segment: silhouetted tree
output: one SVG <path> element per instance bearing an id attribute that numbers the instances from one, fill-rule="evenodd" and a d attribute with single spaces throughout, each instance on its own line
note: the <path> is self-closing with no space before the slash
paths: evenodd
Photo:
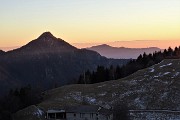
<path id="1" fill-rule="evenodd" d="M 0 104 L 0 120 L 10 120 L 12 119 L 11 115 L 19 110 L 20 110 L 28 106 L 36 104 L 40 102 L 41 100 L 41 91 L 35 90 L 37 89 L 32 89 L 31 86 L 28 85 L 28 86 L 20 88 L 21 89 L 10 90 L 9 94 L 5 96 L 2 99 L 1 97 Z"/>

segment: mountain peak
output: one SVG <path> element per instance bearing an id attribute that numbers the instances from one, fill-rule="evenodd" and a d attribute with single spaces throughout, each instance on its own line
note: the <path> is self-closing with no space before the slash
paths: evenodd
<path id="1" fill-rule="evenodd" d="M 27 53 L 27 52 L 32 54 L 33 53 L 49 53 L 66 52 L 70 52 L 76 50 L 77 48 L 71 45 L 63 40 L 59 38 L 57 38 L 54 36 L 49 32 L 45 32 L 41 34 L 38 38 L 33 40 L 27 44 L 23 46 L 19 49 L 15 50 L 18 51 L 22 51 L 22 54 Z"/>
<path id="2" fill-rule="evenodd" d="M 102 45 L 98 45 L 90 47 L 91 48 L 103 48 L 112 47 L 106 44 L 100 44 Z"/>
<path id="3" fill-rule="evenodd" d="M 112 47 L 110 45 L 104 44 L 102 44 L 98 46 L 102 47 Z"/>
<path id="4" fill-rule="evenodd" d="M 39 39 L 47 40 L 57 38 L 53 36 L 52 33 L 48 32 L 45 32 L 41 34 L 38 38 Z"/>

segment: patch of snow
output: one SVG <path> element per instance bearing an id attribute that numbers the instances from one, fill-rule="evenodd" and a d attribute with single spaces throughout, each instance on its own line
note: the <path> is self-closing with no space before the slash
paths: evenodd
<path id="1" fill-rule="evenodd" d="M 73 92 L 75 93 L 70 93 L 69 96 L 78 101 L 82 101 L 83 99 L 82 94 L 81 96 L 81 92 Z"/>
<path id="2" fill-rule="evenodd" d="M 166 72 L 162 74 L 161 71 L 159 74 L 154 76 L 154 78 L 162 77 L 162 76 L 170 74 L 172 72 Z"/>
<path id="3" fill-rule="evenodd" d="M 129 81 L 123 81 L 123 83 L 130 85 L 137 85 L 139 81 L 140 82 L 146 79 L 144 78 L 143 79 L 139 79 L 135 80 L 137 79 L 133 79 Z"/>
<path id="4" fill-rule="evenodd" d="M 103 92 L 105 93 L 98 94 L 98 96 L 104 96 L 108 93 L 107 92 Z"/>
<path id="5" fill-rule="evenodd" d="M 160 76 L 154 76 L 155 78 Z"/>
<path id="6" fill-rule="evenodd" d="M 129 114 L 131 119 L 136 120 L 180 120 L 180 115 L 173 111 L 173 112 L 166 110 L 159 110 L 159 111 L 157 110 L 153 111 L 155 110 L 150 111 L 152 110 L 137 111 L 139 110 L 135 111 L 131 110 L 129 112 L 131 113 Z"/>
<path id="7" fill-rule="evenodd" d="M 173 64 L 171 63 L 168 64 L 160 66 L 160 68 L 166 67 L 167 66 L 171 66 Z"/>
<path id="8" fill-rule="evenodd" d="M 70 97 L 68 96 L 63 97 L 66 99 L 70 99 Z M 59 98 L 58 100 L 64 100 L 60 98 Z"/>
<path id="9" fill-rule="evenodd" d="M 103 107 L 107 109 L 111 109 L 112 108 L 111 105 L 105 104 Z"/>
<path id="10" fill-rule="evenodd" d="M 160 82 L 164 84 L 168 84 L 172 82 L 170 81 L 165 81 L 158 79 L 154 79 L 154 81 L 156 81 Z"/>
<path id="11" fill-rule="evenodd" d="M 140 99 L 139 97 L 135 99 L 134 102 L 136 106 L 142 108 L 140 109 L 145 109 L 146 107 L 142 104 L 145 103 L 141 100 Z"/>
<path id="12" fill-rule="evenodd" d="M 128 84 L 132 85 L 136 85 L 137 84 L 137 80 L 132 80 L 128 82 L 130 83 Z"/>
<path id="13" fill-rule="evenodd" d="M 38 112 L 40 116 L 42 116 L 44 112 L 42 110 L 38 109 Z"/>
<path id="14" fill-rule="evenodd" d="M 148 72 L 152 72 L 151 73 L 155 71 L 155 69 L 153 68 L 148 68 L 151 70 Z"/>
<path id="15" fill-rule="evenodd" d="M 36 111 L 32 114 L 39 117 L 41 116 L 45 113 L 44 112 L 38 108 L 37 107 L 37 111 Z"/>
<path id="16" fill-rule="evenodd" d="M 91 104 L 96 102 L 96 99 L 92 97 L 85 97 L 85 100 L 90 103 L 91 103 Z"/>
<path id="17" fill-rule="evenodd" d="M 112 87 L 118 87 L 120 85 L 118 84 L 113 84 Z"/>
<path id="18" fill-rule="evenodd" d="M 112 93 L 112 97 L 115 97 L 119 94 L 116 93 Z"/>
<path id="19" fill-rule="evenodd" d="M 177 77 L 180 73 L 180 72 L 176 72 L 173 76 L 172 78 Z"/>
<path id="20" fill-rule="evenodd" d="M 131 94 L 135 94 L 136 93 L 141 94 L 147 91 L 146 90 L 143 86 L 142 88 L 136 90 L 130 91 L 128 91 L 120 95 L 120 98 L 122 98 L 126 96 L 130 96 Z"/>
<path id="21" fill-rule="evenodd" d="M 106 84 L 103 85 L 99 86 L 98 87 L 98 88 L 106 86 Z"/>
<path id="22" fill-rule="evenodd" d="M 162 75 L 166 75 L 172 73 L 170 72 L 166 72 Z"/>
<path id="23" fill-rule="evenodd" d="M 169 93 L 170 92 L 164 92 L 160 98 L 162 100 L 164 100 L 166 97 L 167 99 L 167 97 Z"/>

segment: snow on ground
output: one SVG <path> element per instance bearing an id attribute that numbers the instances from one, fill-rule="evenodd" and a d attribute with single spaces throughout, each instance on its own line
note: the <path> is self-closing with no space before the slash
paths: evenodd
<path id="1" fill-rule="evenodd" d="M 180 73 L 180 72 L 176 72 L 171 78 L 173 78 L 177 77 Z"/>
<path id="2" fill-rule="evenodd" d="M 160 79 L 154 79 L 154 81 L 160 82 L 164 84 L 168 84 L 172 82 L 170 81 L 164 81 Z"/>
<path id="3" fill-rule="evenodd" d="M 168 97 L 169 92 L 164 92 L 160 97 L 161 101 L 162 101 Z"/>
<path id="4" fill-rule="evenodd" d="M 129 81 L 129 84 L 132 85 L 136 85 L 138 80 L 133 80 Z"/>
<path id="5" fill-rule="evenodd" d="M 112 98 L 117 96 L 119 94 L 117 93 L 112 93 Z"/>
<path id="6" fill-rule="evenodd" d="M 157 74 L 159 75 L 155 75 L 154 78 L 162 77 L 171 73 L 172 72 L 168 72 L 162 73 L 161 72 L 159 73 Z"/>
<path id="7" fill-rule="evenodd" d="M 121 85 L 117 84 L 113 84 L 112 87 L 119 87 Z"/>
<path id="8" fill-rule="evenodd" d="M 129 91 L 125 92 L 122 94 L 120 96 L 121 99 L 127 96 L 128 96 L 132 95 L 130 94 L 141 93 L 141 94 L 147 91 L 142 87 L 141 89 L 133 90 L 134 91 L 127 90 Z"/>
<path id="9" fill-rule="evenodd" d="M 106 84 L 99 86 L 97 87 L 100 88 L 106 86 Z"/>
<path id="10" fill-rule="evenodd" d="M 71 98 L 79 102 L 84 102 L 82 101 L 87 102 L 91 104 L 97 103 L 96 102 L 96 98 L 95 98 L 91 96 L 86 95 L 84 97 L 81 92 L 74 92 L 69 94 L 67 94 L 69 95 L 65 97 L 70 99 L 71 99 Z M 104 96 L 106 93 L 103 93 Z"/>
<path id="11" fill-rule="evenodd" d="M 172 72 L 165 72 L 163 75 L 163 76 L 171 73 Z"/>
<path id="12" fill-rule="evenodd" d="M 103 93 L 98 94 L 98 96 L 104 96 L 108 93 L 107 92 L 103 92 Z"/>
<path id="13" fill-rule="evenodd" d="M 136 85 L 140 82 L 146 79 L 144 78 L 140 78 L 142 79 L 137 78 L 136 79 L 132 79 L 129 81 L 123 81 L 123 83 L 130 85 Z"/>
<path id="14" fill-rule="evenodd" d="M 140 100 L 139 96 L 138 99 L 137 97 L 134 101 L 134 104 L 142 109 L 145 109 L 147 107 L 144 105 L 144 101 Z"/>
<path id="15" fill-rule="evenodd" d="M 86 102 L 90 103 L 91 104 L 96 102 L 96 99 L 95 98 L 86 96 L 85 98 Z"/>
<path id="16" fill-rule="evenodd" d="M 74 93 L 70 93 L 69 96 L 70 97 L 71 97 L 77 101 L 83 101 L 83 96 L 82 98 L 81 92 L 72 92 Z"/>
<path id="17" fill-rule="evenodd" d="M 153 73 L 155 70 L 154 68 L 148 68 L 151 70 L 149 72 Z"/>
<path id="18" fill-rule="evenodd" d="M 37 111 L 34 111 L 33 115 L 40 117 L 43 116 L 44 112 L 38 108 L 37 107 Z"/>
<path id="19" fill-rule="evenodd" d="M 167 67 L 167 66 L 171 66 L 173 64 L 171 63 L 168 64 L 160 66 L 160 68 Z"/>
<path id="20" fill-rule="evenodd" d="M 140 112 L 134 111 L 130 111 L 130 119 L 135 120 L 180 120 L 180 114 L 175 112 L 161 111 L 156 111 L 156 112 L 152 110 L 153 111 L 138 111 Z"/>

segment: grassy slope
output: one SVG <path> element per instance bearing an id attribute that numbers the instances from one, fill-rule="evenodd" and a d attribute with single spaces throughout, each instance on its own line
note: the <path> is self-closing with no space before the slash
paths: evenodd
<path id="1" fill-rule="evenodd" d="M 34 105 L 30 106 L 24 109 L 19 111 L 15 114 L 13 116 L 13 120 L 45 120 L 44 117 L 44 112 L 39 108 Z"/>
<path id="2" fill-rule="evenodd" d="M 85 102 L 91 104 L 96 104 L 101 105 L 107 107 L 109 107 L 105 105 L 111 105 L 117 101 L 120 101 L 127 104 L 131 109 L 174 109 L 172 110 L 180 109 L 180 94 L 179 96 L 180 90 L 180 60 L 165 60 L 165 61 L 146 69 L 141 70 L 125 78 L 118 80 L 106 82 L 90 85 L 74 85 L 66 86 L 49 91 L 45 93 L 45 100 L 38 105 L 46 109 L 50 107 L 54 107 L 72 104 L 70 105 L 81 104 Z"/>
<path id="3" fill-rule="evenodd" d="M 110 81 L 96 84 L 88 85 L 73 85 L 61 87 L 44 93 L 44 101 L 37 105 L 45 110 L 49 109 L 58 108 L 60 106 L 84 104 L 91 104 L 100 105 L 106 107 L 112 106 L 115 103 L 125 104 L 131 109 L 163 109 L 180 110 L 180 94 L 179 96 L 180 90 L 180 60 L 165 60 L 160 63 L 149 68 L 144 69 L 137 72 L 125 78 L 118 80 Z"/>

